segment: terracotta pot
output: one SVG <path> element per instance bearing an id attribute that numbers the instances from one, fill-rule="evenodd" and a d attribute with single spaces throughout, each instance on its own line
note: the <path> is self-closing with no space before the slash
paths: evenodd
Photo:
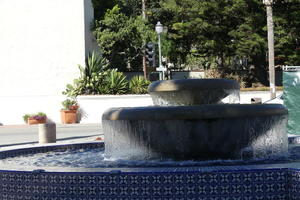
<path id="1" fill-rule="evenodd" d="M 77 110 L 61 110 L 61 120 L 63 124 L 69 124 L 76 123 L 77 121 Z"/>
<path id="2" fill-rule="evenodd" d="M 40 119 L 38 119 L 38 120 L 31 117 L 29 117 L 27 121 L 27 124 L 31 125 L 38 124 L 42 124 L 46 123 L 46 118 Z"/>

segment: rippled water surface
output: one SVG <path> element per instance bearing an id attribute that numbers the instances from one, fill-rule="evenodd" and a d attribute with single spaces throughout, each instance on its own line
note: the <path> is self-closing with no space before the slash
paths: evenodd
<path id="1" fill-rule="evenodd" d="M 220 160 L 198 161 L 184 161 L 162 160 L 144 161 L 140 160 L 136 161 L 130 161 L 126 160 L 109 158 L 105 157 L 104 153 L 102 149 L 85 149 L 51 152 L 34 154 L 30 154 L 25 156 L 13 157 L 0 160 L 0 166 L 13 166 L 42 167 L 65 167 L 92 168 L 115 167 L 156 167 L 179 166 L 215 166 L 230 165 L 253 164 L 279 163 L 296 162 L 300 161 L 300 145 L 296 146 L 290 146 L 289 150 L 289 154 L 285 156 L 274 158 L 270 158 L 263 160 L 250 160 L 246 161 L 238 160 Z"/>

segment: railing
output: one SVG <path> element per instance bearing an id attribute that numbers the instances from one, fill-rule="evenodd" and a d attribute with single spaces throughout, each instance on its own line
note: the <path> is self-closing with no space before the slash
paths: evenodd
<path id="1" fill-rule="evenodd" d="M 300 71 L 300 66 L 283 66 L 283 71 Z"/>

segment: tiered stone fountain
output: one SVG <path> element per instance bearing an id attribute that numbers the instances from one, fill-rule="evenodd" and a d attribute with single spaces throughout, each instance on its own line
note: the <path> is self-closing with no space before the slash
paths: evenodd
<path id="1" fill-rule="evenodd" d="M 223 103 L 236 99 L 231 97 L 238 93 L 239 89 L 237 82 L 226 80 L 177 80 L 169 81 L 155 82 L 148 88 L 156 106 L 132 108 L 114 108 L 107 111 L 103 116 L 103 125 L 105 136 L 105 154 L 113 158 L 121 158 L 120 165 L 103 167 L 106 161 L 114 161 L 114 159 L 104 158 L 103 151 L 104 143 L 88 143 L 35 147 L 0 151 L 0 157 L 4 162 L 0 167 L 0 199 L 6 200 L 33 199 L 55 199 L 59 200 L 72 199 L 76 200 L 89 199 L 299 199 L 299 148 L 291 149 L 291 160 L 267 159 L 271 156 L 278 156 L 287 153 L 287 136 L 285 130 L 287 118 L 287 110 L 281 105 L 251 105 L 229 104 Z M 262 162 L 258 161 L 201 161 L 208 159 L 220 159 L 228 159 L 263 158 Z M 24 163 L 19 156 L 26 156 L 25 161 L 32 160 L 35 164 L 32 168 Z M 41 165 L 44 156 L 50 165 L 53 161 L 56 167 L 52 167 L 47 164 Z M 78 166 L 77 162 L 93 164 L 86 167 Z M 100 166 L 95 168 L 93 163 L 100 161 Z M 66 154 L 62 159 L 56 156 L 60 154 Z M 20 164 L 14 164 L 13 158 L 17 160 Z M 126 166 L 127 159 L 133 160 Z M 13 163 L 7 165 L 4 160 Z M 196 160 L 191 162 L 182 160 Z M 42 152 L 48 152 L 43 156 Z"/>
<path id="2" fill-rule="evenodd" d="M 176 80 L 160 81 L 154 82 L 150 85 L 148 90 L 153 100 L 154 106 L 147 107 L 123 108 L 112 108 L 105 112 L 102 119 L 105 136 L 105 155 L 117 158 L 136 160 L 165 160 L 170 159 L 179 160 L 236 159 L 266 158 L 286 154 L 288 150 L 287 134 L 285 129 L 287 121 L 287 111 L 284 106 L 277 104 L 266 104 L 256 105 L 250 104 L 224 103 L 224 101 L 232 101 L 237 99 L 233 97 L 239 96 L 239 84 L 233 80 L 219 79 L 187 79 L 183 80 Z"/>

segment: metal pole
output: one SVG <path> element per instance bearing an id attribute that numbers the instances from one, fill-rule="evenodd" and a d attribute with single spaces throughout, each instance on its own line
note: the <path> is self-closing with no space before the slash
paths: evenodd
<path id="1" fill-rule="evenodd" d="M 145 13 L 146 9 L 146 5 L 145 4 L 146 0 L 142 0 L 142 18 L 145 19 L 146 19 L 146 11 Z"/>
<path id="2" fill-rule="evenodd" d="M 272 5 L 273 1 L 271 0 L 269 0 L 264 2 L 266 6 L 267 15 L 267 19 L 268 37 L 268 53 L 269 59 L 268 57 L 269 63 L 269 73 L 270 91 L 270 95 L 271 99 L 277 98 L 276 97 L 275 76 L 275 72 L 274 53 L 274 33 L 273 16 Z"/>
<path id="3" fill-rule="evenodd" d="M 143 54 L 142 61 L 143 66 L 144 78 L 147 79 L 147 72 L 146 63 L 146 59 L 145 54 Z M 142 17 L 145 21 L 146 18 L 146 14 L 145 9 L 146 11 L 145 1 L 147 0 L 142 0 Z M 145 45 L 146 43 L 147 42 L 143 41 L 143 48 Z"/>
<path id="4" fill-rule="evenodd" d="M 158 34 L 158 39 L 159 53 L 159 68 L 162 69 L 162 63 L 161 48 L 161 41 L 160 34 Z M 161 74 L 162 78 L 161 76 L 160 80 L 164 80 L 164 71 L 162 71 L 162 76 Z"/>

